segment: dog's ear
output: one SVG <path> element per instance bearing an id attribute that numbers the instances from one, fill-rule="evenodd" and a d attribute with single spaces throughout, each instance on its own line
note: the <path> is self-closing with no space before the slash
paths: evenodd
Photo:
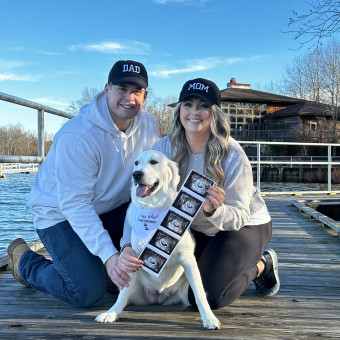
<path id="1" fill-rule="evenodd" d="M 177 187 L 180 180 L 179 172 L 177 163 L 171 160 L 168 160 L 168 164 L 167 175 L 169 176 L 168 178 L 169 180 L 167 181 L 168 185 L 168 189 L 173 190 L 176 192 L 177 191 Z"/>

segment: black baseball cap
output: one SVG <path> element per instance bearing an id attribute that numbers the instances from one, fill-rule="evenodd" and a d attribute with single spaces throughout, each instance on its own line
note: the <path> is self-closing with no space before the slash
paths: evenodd
<path id="1" fill-rule="evenodd" d="M 110 71 L 108 78 L 108 83 L 112 82 L 111 83 L 115 85 L 118 85 L 125 82 L 131 82 L 136 84 L 146 89 L 148 86 L 148 77 L 147 72 L 143 64 L 135 61 L 129 60 L 120 60 L 115 63 Z"/>
<path id="2" fill-rule="evenodd" d="M 186 98 L 190 96 L 196 96 L 202 99 L 206 103 L 210 106 L 215 104 L 221 108 L 221 94 L 219 89 L 215 83 L 209 80 L 202 78 L 196 78 L 188 81 L 184 84 L 179 97 L 179 102 L 183 101 Z"/>

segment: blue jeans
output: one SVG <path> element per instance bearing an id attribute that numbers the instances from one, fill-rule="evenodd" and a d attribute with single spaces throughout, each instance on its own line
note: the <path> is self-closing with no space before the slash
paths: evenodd
<path id="1" fill-rule="evenodd" d="M 40 239 L 51 256 L 52 261 L 32 251 L 28 250 L 22 255 L 18 266 L 19 273 L 22 279 L 26 281 L 32 288 L 48 293 L 61 300 L 77 307 L 90 307 L 97 303 L 104 297 L 106 290 L 106 277 L 105 268 L 100 258 L 94 255 L 89 251 L 70 225 L 68 221 L 64 221 L 46 229 L 37 230 Z M 129 203 L 127 203 L 111 211 L 100 216 L 103 223 L 104 228 L 107 229 L 116 248 L 119 249 L 119 242 L 123 232 L 123 228 L 126 210 Z"/>
<path id="2" fill-rule="evenodd" d="M 52 295 L 59 299 L 77 307 L 89 307 L 100 301 L 104 297 L 106 290 L 105 270 L 102 262 L 100 258 L 91 254 L 67 221 L 64 221 L 46 229 L 36 230 L 45 247 L 51 256 L 52 260 L 47 259 L 43 256 L 29 250 L 24 253 L 19 262 L 19 274 L 31 287 Z"/>

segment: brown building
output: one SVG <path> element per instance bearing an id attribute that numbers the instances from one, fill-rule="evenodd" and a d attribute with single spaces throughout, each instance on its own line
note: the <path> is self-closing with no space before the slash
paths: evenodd
<path id="1" fill-rule="evenodd" d="M 230 115 L 231 131 L 231 135 L 235 138 L 239 140 L 301 142 L 333 142 L 332 135 L 337 139 L 336 131 L 340 131 L 340 126 L 332 125 L 334 119 L 329 106 L 324 104 L 250 89 L 250 84 L 237 84 L 235 78 L 232 78 L 226 89 L 221 91 L 222 105 L 222 110 Z"/>

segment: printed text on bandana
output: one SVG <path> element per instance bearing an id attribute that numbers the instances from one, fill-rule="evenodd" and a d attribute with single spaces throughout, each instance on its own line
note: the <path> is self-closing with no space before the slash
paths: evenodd
<path id="1" fill-rule="evenodd" d="M 158 210 L 152 210 L 140 209 L 136 208 L 133 210 L 134 218 L 133 229 L 138 238 L 140 246 L 143 246 L 148 243 L 148 242 L 155 231 L 159 226 L 160 223 L 164 217 L 168 209 Z"/>

